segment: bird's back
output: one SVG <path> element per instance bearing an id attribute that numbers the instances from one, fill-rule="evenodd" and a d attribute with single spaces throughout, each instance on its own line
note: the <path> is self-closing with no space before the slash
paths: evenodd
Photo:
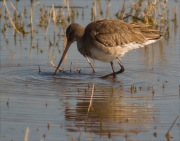
<path id="1" fill-rule="evenodd" d="M 135 24 L 125 23 L 124 21 L 120 20 L 99 20 L 97 21 L 91 22 L 85 29 L 85 37 L 83 38 L 89 38 L 89 36 L 93 36 L 94 40 L 108 47 L 112 47 L 122 45 L 128 44 L 133 42 L 142 44 L 144 42 L 147 40 L 157 39 L 160 38 L 160 34 L 158 30 L 150 29 L 149 26 L 148 26 L 144 24 Z"/>
<path id="2" fill-rule="evenodd" d="M 145 46 L 153 43 L 160 39 L 161 37 L 158 30 L 155 30 L 144 24 L 137 24 L 127 23 L 121 20 L 100 20 L 92 22 L 86 26 L 83 37 L 83 45 L 87 56 L 91 57 L 91 58 L 106 62 L 110 61 L 116 58 L 116 57 L 120 57 L 130 50 Z"/>

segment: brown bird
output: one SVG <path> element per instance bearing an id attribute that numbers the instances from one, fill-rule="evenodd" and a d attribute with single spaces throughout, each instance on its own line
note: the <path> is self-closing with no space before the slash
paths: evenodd
<path id="1" fill-rule="evenodd" d="M 115 78 L 116 74 L 121 73 L 125 70 L 121 62 L 120 61 L 119 57 L 121 57 L 127 52 L 134 49 L 146 46 L 147 45 L 151 44 L 161 39 L 162 37 L 159 30 L 151 29 L 148 25 L 142 24 L 127 23 L 121 20 L 108 20 L 104 19 L 106 20 L 100 20 L 92 22 L 85 27 L 76 23 L 73 23 L 69 25 L 66 31 L 67 43 L 66 47 L 61 58 L 59 63 L 54 73 L 54 75 L 55 75 L 65 56 L 71 44 L 75 41 L 77 42 L 77 46 L 78 50 L 87 60 L 91 67 L 93 71 L 95 71 L 89 59 L 89 58 L 94 59 L 105 62 L 110 62 L 113 71 L 114 72 L 107 75 L 101 77 L 103 78 L 111 75 Z M 116 59 L 119 64 L 121 68 L 119 71 L 115 72 L 113 64 L 113 60 L 114 60 Z"/>

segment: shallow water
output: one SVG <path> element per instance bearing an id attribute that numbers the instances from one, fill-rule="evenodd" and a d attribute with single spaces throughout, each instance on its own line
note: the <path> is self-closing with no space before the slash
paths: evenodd
<path id="1" fill-rule="evenodd" d="M 180 83 L 179 74 L 180 70 L 179 65 L 180 41 L 178 29 L 171 23 L 170 27 L 172 32 L 170 40 L 163 40 L 147 47 L 131 51 L 121 58 L 121 60 L 125 68 L 125 72 L 118 75 L 116 79 L 109 78 L 107 79 L 101 79 L 98 77 L 111 72 L 110 64 L 97 61 L 92 61 L 97 72 L 94 74 L 83 56 L 78 53 L 75 43 L 71 45 L 68 54 L 61 67 L 67 72 L 59 73 L 53 78 L 54 69 L 50 63 L 52 61 L 56 64 L 58 64 L 63 48 L 63 36 L 55 38 L 55 42 L 59 41 L 59 46 L 49 46 L 49 40 L 53 41 L 53 26 L 50 26 L 48 36 L 45 36 L 45 31 L 39 27 L 38 32 L 32 40 L 28 34 L 25 38 L 18 36 L 14 39 L 13 30 L 6 31 L 5 38 L 1 33 L 1 46 L 0 55 L 1 59 L 0 92 L 1 109 L 0 117 L 1 123 L 0 140 L 7 141 L 11 140 L 16 141 L 23 140 L 25 136 L 27 127 L 29 131 L 28 141 L 39 140 L 49 140 L 53 141 L 60 140 L 152 140 L 167 140 L 165 135 L 175 119 L 180 113 Z M 76 22 L 86 25 L 91 19 L 89 15 L 92 2 L 86 3 L 77 0 L 75 5 L 85 7 L 84 12 L 85 15 L 83 21 L 79 15 Z M 178 119 L 170 131 L 173 137 L 172 140 L 176 141 L 180 139 L 180 119 Z M 91 97 L 92 86 L 94 83 L 95 89 L 92 101 L 92 106 L 88 114 L 87 113 Z M 59 5 L 59 1 L 52 1 L 54 2 L 41 1 L 41 7 L 45 4 L 50 7 L 52 3 Z M 111 4 L 111 12 L 115 13 L 118 6 L 115 0 Z M 80 73 L 69 71 L 71 62 L 73 71 L 76 59 L 76 68 L 81 69 Z M 27 8 L 29 11 L 29 0 L 18 3 L 19 12 L 24 3 L 27 3 Z M 136 91 L 129 88 L 133 85 L 136 87 Z M 35 11 L 34 16 L 38 20 L 38 15 Z M 173 5 L 175 1 L 169 2 L 169 6 Z M 37 43 L 39 38 L 38 47 L 33 48 Z M 115 63 L 115 68 L 118 69 L 119 65 Z M 34 23 L 35 28 L 37 23 Z M 8 39 L 8 44 L 5 40 Z"/>

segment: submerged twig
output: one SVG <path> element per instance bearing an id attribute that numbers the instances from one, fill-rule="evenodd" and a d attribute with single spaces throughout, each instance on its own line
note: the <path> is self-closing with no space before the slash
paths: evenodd
<path id="1" fill-rule="evenodd" d="M 94 84 L 92 87 L 92 92 L 90 101 L 88 109 L 85 120 L 85 122 L 88 116 L 89 111 L 92 105 L 92 100 L 94 92 Z"/>
<path id="2" fill-rule="evenodd" d="M 29 132 L 29 128 L 27 126 L 25 135 L 24 140 L 24 141 L 28 141 Z"/>
<path id="3" fill-rule="evenodd" d="M 70 68 L 70 73 L 71 71 L 72 63 L 71 61 Z"/>
<path id="4" fill-rule="evenodd" d="M 80 141 L 80 139 L 82 132 L 80 132 L 80 134 L 78 138 L 79 141 Z"/>
<path id="5" fill-rule="evenodd" d="M 77 70 L 76 66 L 77 64 L 77 58 L 75 61 L 74 68 L 74 72 L 78 71 Z"/>
<path id="6" fill-rule="evenodd" d="M 180 115 L 178 115 L 174 121 L 169 129 L 166 134 L 167 137 L 170 133 L 170 131 L 179 117 Z"/>
<path id="7" fill-rule="evenodd" d="M 57 68 L 57 66 L 51 61 L 52 66 L 55 68 Z M 61 73 L 63 70 L 59 68 L 58 69 Z"/>
<path id="8" fill-rule="evenodd" d="M 39 72 L 40 73 L 41 72 L 40 67 L 38 64 Z"/>

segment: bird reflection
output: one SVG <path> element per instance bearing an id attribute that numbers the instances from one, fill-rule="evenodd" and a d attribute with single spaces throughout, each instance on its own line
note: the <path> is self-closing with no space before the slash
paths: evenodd
<path id="1" fill-rule="evenodd" d="M 91 108 L 86 119 L 87 112 L 89 105 L 91 95 L 91 91 L 88 92 L 89 94 L 84 95 L 84 93 L 78 95 L 76 99 L 77 101 L 76 105 L 73 108 L 68 105 L 65 111 L 65 118 L 67 122 L 73 122 L 73 125 L 75 124 L 75 126 L 70 126 L 66 127 L 67 130 L 71 132 L 77 132 L 81 130 L 87 131 L 92 133 L 103 134 L 108 134 L 109 137 L 113 133 L 132 133 L 137 134 L 140 132 L 147 132 L 151 122 L 155 122 L 156 118 L 154 116 L 157 111 L 158 110 L 146 102 L 147 99 L 150 99 L 146 96 L 139 96 L 138 94 L 135 96 L 125 94 L 125 92 L 122 87 L 115 88 L 114 90 L 108 87 L 104 88 L 100 87 L 95 87 L 98 88 L 94 92 Z"/>

